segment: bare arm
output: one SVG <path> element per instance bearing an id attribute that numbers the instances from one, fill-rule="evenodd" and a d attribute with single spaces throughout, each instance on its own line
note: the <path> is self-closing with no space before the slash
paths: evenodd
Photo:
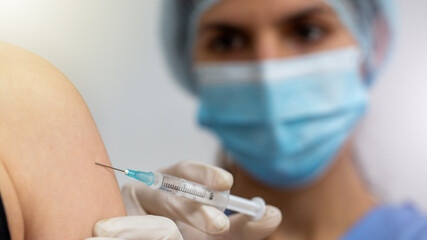
<path id="1" fill-rule="evenodd" d="M 95 160 L 109 165 L 109 160 L 96 126 L 86 105 L 77 91 L 64 75 L 43 59 L 22 49 L 0 42 L 0 158 L 20 205 L 16 211 L 7 211 L 8 221 L 13 216 L 22 216 L 25 239 L 79 239 L 91 236 L 93 227 L 97 220 L 110 217 L 126 215 L 116 180 L 112 172 L 94 165 Z M 3 198 L 10 199 L 13 194 L 2 193 Z M 19 236 L 19 233 L 13 233 L 15 227 L 11 227 L 13 236 Z M 7 181 L 0 178 L 2 184 Z"/>

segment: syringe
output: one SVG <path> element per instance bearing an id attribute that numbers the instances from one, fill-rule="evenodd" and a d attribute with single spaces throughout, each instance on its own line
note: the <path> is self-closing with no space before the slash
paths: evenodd
<path id="1" fill-rule="evenodd" d="M 206 186 L 197 183 L 173 176 L 158 172 L 145 172 L 128 169 L 123 170 L 95 162 L 95 164 L 122 172 L 131 177 L 143 182 L 151 188 L 155 190 L 160 190 L 173 195 L 183 197 L 194 201 L 213 206 L 222 211 L 226 209 L 252 216 L 252 220 L 256 221 L 263 217 L 265 210 L 265 201 L 259 197 L 255 197 L 250 200 L 229 194 L 229 191 L 225 191 L 221 192 L 212 190 Z"/>

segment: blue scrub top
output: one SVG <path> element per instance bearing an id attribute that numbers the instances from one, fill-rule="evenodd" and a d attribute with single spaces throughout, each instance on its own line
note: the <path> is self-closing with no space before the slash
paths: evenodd
<path id="1" fill-rule="evenodd" d="M 422 214 L 410 205 L 398 206 L 392 206 L 384 205 L 382 206 L 378 206 L 370 211 L 357 223 L 351 228 L 341 240 L 362 240 L 366 239 L 381 240 L 427 240 L 427 216 Z"/>

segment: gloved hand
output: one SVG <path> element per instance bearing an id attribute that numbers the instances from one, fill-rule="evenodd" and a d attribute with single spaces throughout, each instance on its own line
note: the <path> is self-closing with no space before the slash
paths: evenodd
<path id="1" fill-rule="evenodd" d="M 135 216 L 119 217 L 98 221 L 94 228 L 94 237 L 85 240 L 155 240 L 159 239 L 178 240 L 183 240 L 183 239 L 175 223 L 170 219 L 163 217 L 149 215 L 145 216 Z"/>
<path id="2" fill-rule="evenodd" d="M 139 182 L 133 182 L 126 185 L 122 189 L 122 193 L 128 215 L 144 215 L 148 213 L 167 217 L 175 221 L 185 223 L 183 224 L 177 224 L 182 227 L 181 232 L 185 233 L 185 239 L 236 239 L 257 240 L 262 239 L 270 235 L 277 227 L 281 221 L 281 213 L 277 208 L 270 206 L 266 206 L 266 212 L 263 218 L 255 222 L 250 220 L 248 216 L 241 214 L 235 214 L 228 218 L 223 212 L 213 207 L 200 204 L 195 202 L 158 191 L 154 191 L 143 183 Z M 233 178 L 231 174 L 220 168 L 196 162 L 184 161 L 160 172 L 193 181 L 205 185 L 214 190 L 219 191 L 225 191 L 230 189 L 233 183 Z"/>

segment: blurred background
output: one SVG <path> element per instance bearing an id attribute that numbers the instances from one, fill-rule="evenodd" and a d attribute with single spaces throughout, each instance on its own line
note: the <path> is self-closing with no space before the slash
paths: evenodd
<path id="1" fill-rule="evenodd" d="M 58 67 L 76 86 L 86 101 L 97 124 L 112 162 L 116 167 L 143 170 L 152 170 L 164 167 L 185 159 L 214 163 L 218 147 L 216 140 L 206 132 L 198 127 L 195 115 L 197 107 L 196 101 L 179 88 L 166 67 L 159 40 L 159 18 L 161 1 L 157 0 L 78 0 L 68 1 L 46 0 L 0 0 L 0 40 L 20 46 L 38 54 Z M 399 8 L 398 36 L 393 58 L 381 77 L 371 91 L 372 104 L 368 116 L 361 125 L 356 140 L 358 157 L 361 168 L 374 192 L 386 200 L 394 202 L 411 201 L 427 212 L 427 83 L 426 48 L 427 39 L 426 16 L 427 0 L 398 0 Z M 118 179 L 120 186 L 131 180 L 119 174 Z"/>

